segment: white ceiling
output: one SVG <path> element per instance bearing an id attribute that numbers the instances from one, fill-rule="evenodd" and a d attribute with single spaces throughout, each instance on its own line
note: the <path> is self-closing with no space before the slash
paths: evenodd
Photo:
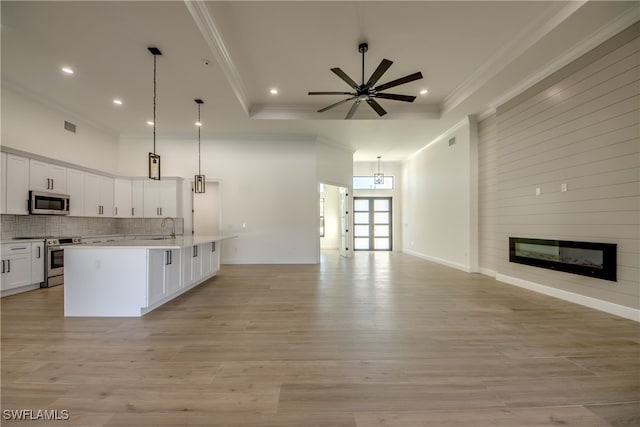
<path id="1" fill-rule="evenodd" d="M 238 138 L 262 135 L 318 137 L 355 150 L 355 160 L 403 160 L 469 115 L 482 114 L 639 19 L 638 2 L 499 1 L 495 2 L 372 1 L 229 2 L 177 1 L 87 1 L 57 2 L 2 1 L 2 83 L 116 134 L 150 134 L 146 121 L 152 118 L 153 58 L 146 47 L 157 46 L 164 54 L 158 58 L 157 132 L 159 137 L 193 137 L 197 108 L 193 98 L 202 98 L 203 138 Z M 413 104 L 380 99 L 388 114 L 380 118 L 364 103 L 351 121 L 342 120 L 351 103 L 320 114 L 314 111 L 342 99 L 338 96 L 307 96 L 308 91 L 346 91 L 350 88 L 329 70 L 338 66 L 359 83 L 361 79 L 361 58 L 357 45 L 368 41 L 365 80 L 384 57 L 395 62 L 380 80 L 380 84 L 421 70 L 425 78 L 394 88 L 389 92 L 419 96 Z M 76 69 L 73 76 L 62 75 L 60 68 L 66 64 Z M 124 101 L 121 107 L 111 103 L 116 96 Z M 268 92 L 273 86 L 280 92 L 275 97 Z M 425 97 L 418 94 L 423 87 L 430 91 Z"/>

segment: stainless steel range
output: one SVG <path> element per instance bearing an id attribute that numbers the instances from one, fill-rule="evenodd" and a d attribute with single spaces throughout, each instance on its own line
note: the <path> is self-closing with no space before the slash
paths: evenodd
<path id="1" fill-rule="evenodd" d="M 45 240 L 45 250 L 47 254 L 46 263 L 46 280 L 41 287 L 50 287 L 64 284 L 64 247 L 71 245 L 78 245 L 82 243 L 81 237 L 66 237 L 64 238 L 49 238 Z"/>

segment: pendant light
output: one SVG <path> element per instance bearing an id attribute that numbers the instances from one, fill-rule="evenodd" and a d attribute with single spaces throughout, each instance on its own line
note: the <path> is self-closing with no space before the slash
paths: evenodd
<path id="1" fill-rule="evenodd" d="M 149 47 L 148 49 L 153 56 L 154 61 L 153 76 L 153 152 L 149 152 L 148 167 L 149 172 L 148 177 L 154 180 L 160 180 L 160 156 L 156 152 L 156 94 L 157 90 L 156 71 L 156 64 L 157 56 L 162 55 L 159 49 L 155 47 Z"/>
<path id="2" fill-rule="evenodd" d="M 378 162 L 378 172 L 373 174 L 374 180 L 374 184 L 384 184 L 384 174 L 380 172 L 380 162 L 381 156 L 377 156 Z"/>
<path id="3" fill-rule="evenodd" d="M 198 174 L 194 178 L 194 193 L 205 193 L 205 176 L 201 172 L 201 148 L 200 150 L 201 142 L 201 127 L 202 125 L 200 117 L 200 107 L 205 102 L 201 99 L 194 99 L 198 107 L 198 118 L 196 124 L 198 128 Z"/>

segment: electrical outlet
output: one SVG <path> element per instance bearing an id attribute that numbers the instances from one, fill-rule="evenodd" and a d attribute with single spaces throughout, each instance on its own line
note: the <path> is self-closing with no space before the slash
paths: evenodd
<path id="1" fill-rule="evenodd" d="M 568 187 L 567 183 L 562 183 L 561 186 L 561 192 L 566 192 L 568 191 Z"/>
<path id="2" fill-rule="evenodd" d="M 542 188 L 538 187 L 535 192 L 536 196 L 542 195 L 541 194 L 541 189 Z"/>

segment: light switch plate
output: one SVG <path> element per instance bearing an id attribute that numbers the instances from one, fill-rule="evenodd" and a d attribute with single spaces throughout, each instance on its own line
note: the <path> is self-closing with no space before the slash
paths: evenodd
<path id="1" fill-rule="evenodd" d="M 537 187 L 539 188 L 536 188 L 536 194 L 537 196 L 541 195 L 541 188 Z"/>
<path id="2" fill-rule="evenodd" d="M 561 192 L 567 192 L 568 190 L 568 185 L 566 183 L 562 183 L 561 186 Z"/>

